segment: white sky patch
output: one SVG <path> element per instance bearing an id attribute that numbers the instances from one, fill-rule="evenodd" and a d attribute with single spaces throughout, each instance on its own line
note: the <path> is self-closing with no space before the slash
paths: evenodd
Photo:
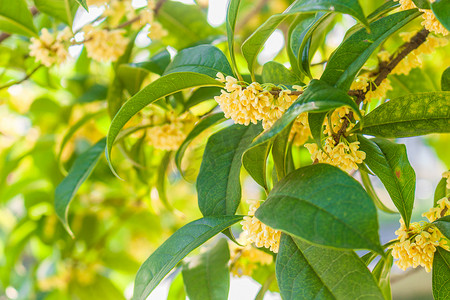
<path id="1" fill-rule="evenodd" d="M 136 38 L 135 43 L 137 47 L 144 48 L 149 46 L 151 42 L 151 40 L 148 36 L 148 31 L 150 26 L 147 24 L 138 34 Z"/>
<path id="2" fill-rule="evenodd" d="M 281 30 L 277 29 L 270 35 L 270 36 L 266 42 L 260 54 L 259 54 L 257 59 L 259 64 L 263 65 L 264 64 L 269 61 L 273 60 L 276 56 L 283 48 L 285 43 L 284 42 L 284 36 Z"/>
<path id="3" fill-rule="evenodd" d="M 89 14 L 86 10 L 79 8 L 81 9 L 78 9 L 74 20 L 73 27 L 73 31 L 77 31 L 87 24 L 91 22 L 101 15 L 104 11 L 105 10 L 104 6 L 99 7 L 95 6 L 90 6 L 89 9 Z"/>
<path id="4" fill-rule="evenodd" d="M 193 0 L 175 0 L 173 1 L 180 2 L 186 4 L 195 4 L 195 1 Z"/>
<path id="5" fill-rule="evenodd" d="M 147 6 L 147 0 L 132 0 L 132 6 L 135 8 L 140 8 L 146 6 Z"/>
<path id="6" fill-rule="evenodd" d="M 209 0 L 209 2 L 207 18 L 208 23 L 214 27 L 217 27 L 221 25 L 225 22 L 226 18 L 227 5 L 227 1 L 225 0 Z"/>

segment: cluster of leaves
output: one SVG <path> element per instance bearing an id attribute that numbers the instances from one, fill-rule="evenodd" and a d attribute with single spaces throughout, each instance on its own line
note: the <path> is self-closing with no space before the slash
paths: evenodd
<path id="1" fill-rule="evenodd" d="M 367 18 L 358 0 L 295 0 L 283 13 L 271 14 L 262 25 L 251 29 L 240 50 L 235 49 L 239 9 L 246 9 L 246 1 L 230 0 L 228 6 L 226 24 L 226 40 L 222 31 L 209 25 L 200 8 L 173 1 L 163 1 L 156 17 L 169 33 L 163 41 L 148 46 L 152 54 L 146 61 L 133 62 L 134 38 L 123 56 L 114 64 L 111 83 L 98 84 L 89 71 L 90 60 L 81 52 L 73 75 L 67 82 L 67 89 L 74 101 L 67 109 L 51 99 L 42 99 L 45 113 L 51 112 L 53 119 L 40 121 L 43 138 L 30 150 L 26 148 L 20 155 L 12 156 L 15 144 L 5 151 L 0 182 L 2 201 L 7 202 L 22 192 L 28 213 L 13 229 L 13 235 L 22 237 L 9 240 L 5 248 L 7 267 L 0 281 L 5 288 L 10 284 L 9 277 L 21 250 L 35 234 L 47 246 L 43 255 L 54 253 L 64 259 L 71 259 L 74 270 L 80 262 L 91 268 L 99 264 L 107 269 L 86 285 L 71 282 L 69 289 L 81 298 L 106 289 L 111 299 L 120 298 L 120 294 L 110 281 L 108 271 L 116 269 L 107 247 L 118 242 L 117 234 L 129 234 L 138 228 L 152 228 L 141 233 L 153 242 L 150 248 L 160 244 L 155 235 L 171 236 L 150 255 L 137 272 L 133 294 L 133 299 L 145 299 L 174 268 L 181 268 L 182 284 L 178 276 L 172 283 L 170 297 L 181 297 L 185 290 L 190 299 L 228 299 L 229 282 L 229 245 L 223 238 L 200 254 L 184 258 L 221 232 L 234 241 L 231 226 L 241 221 L 241 172 L 242 166 L 265 193 L 265 199 L 255 216 L 265 224 L 282 232 L 279 254 L 274 255 L 275 269 L 269 267 L 254 276 L 263 285 L 258 297 L 262 298 L 267 289 L 279 291 L 283 299 L 345 299 L 362 298 L 391 299 L 389 273 L 393 262 L 386 245 L 380 244 L 377 209 L 390 212 L 375 194 L 370 177 L 375 175 L 380 179 L 407 226 L 411 220 L 415 196 L 415 173 L 408 160 L 405 145 L 395 143 L 392 139 L 438 133 L 450 133 L 450 73 L 448 69 L 441 75 L 441 89 L 425 86 L 411 87 L 411 79 L 425 77 L 423 69 L 406 76 L 397 76 L 389 102 L 370 104 L 368 114 L 361 116 L 358 98 L 348 96 L 350 86 L 362 68 L 396 31 L 416 22 L 420 12 L 416 9 L 395 12 L 398 2 L 388 1 L 372 8 Z M 363 185 L 339 168 L 298 158 L 303 153 L 288 140 L 292 124 L 299 114 L 308 112 L 311 131 L 315 141 L 322 147 L 322 124 L 329 113 L 342 106 L 350 106 L 361 118 L 352 130 L 367 157 L 359 167 Z M 263 131 L 261 124 L 244 125 L 228 124 L 212 99 L 219 94 L 223 84 L 215 79 L 217 72 L 242 79 L 287 86 L 300 85 L 307 87 L 294 103 L 270 129 Z M 39 21 L 34 20 L 24 0 L 13 4 L 0 3 L 0 29 L 19 35 L 36 36 L 35 23 L 44 28 L 61 21 L 71 26 L 79 3 L 87 9 L 85 1 L 53 1 L 35 0 Z M 176 151 L 160 151 L 148 145 L 145 130 L 154 124 L 131 122 L 147 118 L 151 107 L 179 114 L 194 110 L 201 118 Z M 328 59 L 319 79 L 313 79 L 315 71 L 311 61 L 316 52 L 324 50 L 324 38 L 343 14 L 352 16 L 359 22 L 349 29 L 343 41 Z M 189 200 L 179 205 L 165 195 L 169 174 L 174 185 L 179 184 L 180 175 L 189 181 L 195 180 L 201 217 L 179 228 L 183 221 L 175 207 L 194 219 L 198 212 L 189 212 Z M 287 41 L 286 50 L 291 69 L 273 60 L 258 67 L 257 58 L 269 36 L 280 26 L 286 26 Z M 436 299 L 448 299 L 450 253 L 440 248 L 435 254 L 433 269 L 433 292 Z M 113 207 L 113 219 L 99 214 L 81 215 L 68 208 L 80 188 L 80 196 L 93 197 L 92 193 L 107 186 L 99 211 Z M 89 138 L 93 145 L 79 144 L 67 162 L 61 159 L 74 136 L 93 119 L 101 129 Z M 8 178 L 23 160 L 33 157 L 33 169 L 37 174 L 11 185 Z M 29 77 L 47 90 L 61 88 L 50 69 L 42 68 Z M 143 203 L 153 190 L 157 191 L 164 213 L 148 212 Z M 430 5 L 443 7 L 434 11 L 439 20 L 448 27 L 449 10 L 439 0 Z M 48 172 L 47 188 L 37 188 L 38 193 L 20 191 L 26 186 L 35 187 L 42 172 Z M 129 271 L 135 270 L 136 260 L 124 254 L 119 264 Z M 449 239 L 450 223 L 448 217 L 436 221 L 443 234 Z M 12 58 L 16 49 L 8 48 L 4 53 L 5 69 L 16 63 Z M 436 200 L 449 195 L 443 178 L 436 191 Z M 32 59 L 24 57 L 17 66 L 25 70 L 34 68 Z M 67 117 L 79 109 L 83 115 L 76 123 L 68 124 Z M 56 155 L 52 151 L 61 128 L 66 129 Z M 103 152 L 113 173 L 118 176 L 126 174 L 124 183 L 112 176 L 102 158 Z M 87 113 L 79 108 L 80 103 L 92 103 L 95 111 Z M 66 231 L 75 236 L 74 241 L 65 233 L 62 226 L 54 224 L 55 214 L 59 217 Z M 42 204 L 41 198 L 54 200 L 54 209 Z M 80 247 L 92 250 L 91 258 L 80 254 Z M 178 51 L 172 59 L 166 48 L 167 44 Z M 31 109 L 31 118 L 43 118 L 40 111 Z M 39 223 L 58 229 L 50 235 Z M 367 267 L 378 255 L 380 259 L 372 270 Z M 370 251 L 360 258 L 354 250 Z M 17 38 L 18 49 L 27 43 Z M 196 142 L 208 136 L 206 145 Z M 240 74 L 246 63 L 248 74 Z M 121 245 L 118 251 L 122 254 L 127 250 Z M 170 169 L 173 161 L 178 171 Z M 275 272 L 277 285 L 272 285 Z M 137 37 L 130 29 L 129 36 Z"/>

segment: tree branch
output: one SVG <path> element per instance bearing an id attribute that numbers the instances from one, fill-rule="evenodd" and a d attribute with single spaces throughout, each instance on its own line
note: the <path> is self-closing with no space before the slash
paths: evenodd
<path id="1" fill-rule="evenodd" d="M 14 81 L 9 83 L 2 86 L 0 86 L 0 90 L 11 87 L 11 86 L 22 83 L 23 82 L 30 78 L 39 68 L 43 66 L 42 64 L 41 64 L 36 67 L 29 73 L 23 78 L 17 81 Z"/>

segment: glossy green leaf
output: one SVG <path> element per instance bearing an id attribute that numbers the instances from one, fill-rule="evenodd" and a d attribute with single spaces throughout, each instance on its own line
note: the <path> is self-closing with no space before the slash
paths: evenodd
<path id="1" fill-rule="evenodd" d="M 394 211 L 393 211 L 385 206 L 384 204 L 379 198 L 376 193 L 376 192 L 373 187 L 369 176 L 367 172 L 360 168 L 360 170 L 361 180 L 367 193 L 370 195 L 376 207 L 381 210 L 387 213 L 398 213 Z"/>
<path id="2" fill-rule="evenodd" d="M 322 75 L 321 79 L 328 83 L 344 90 L 348 90 L 351 84 L 361 68 L 365 64 L 367 60 L 374 51 L 383 42 L 392 34 L 415 18 L 421 14 L 415 10 L 406 10 L 385 17 L 374 22 L 370 25 L 371 33 L 368 33 L 366 29 L 361 29 L 352 35 L 340 45 L 330 58 Z"/>
<path id="3" fill-rule="evenodd" d="M 313 79 L 309 84 L 309 85 L 302 95 L 290 106 L 279 120 L 277 120 L 273 126 L 256 139 L 252 146 L 253 147 L 273 138 L 277 135 L 287 126 L 296 119 L 298 115 L 304 112 L 326 112 L 333 109 L 344 106 L 348 106 L 351 108 L 361 117 L 359 110 L 356 104 L 347 93 L 339 89 L 330 86 L 322 81 Z"/>
<path id="4" fill-rule="evenodd" d="M 135 67 L 127 64 L 123 64 L 118 67 L 117 71 L 117 75 L 122 84 L 128 91 L 132 95 L 136 94 L 140 89 L 142 83 L 149 73 L 149 71 L 143 68 Z"/>
<path id="5" fill-rule="evenodd" d="M 448 300 L 450 293 L 450 284 L 449 286 L 450 278 L 450 252 L 438 246 L 434 255 L 432 273 L 432 283 L 433 295 L 435 300 Z"/>
<path id="6" fill-rule="evenodd" d="M 389 300 L 392 299 L 390 281 L 390 273 L 393 263 L 393 258 L 389 250 L 385 258 L 381 258 L 374 268 L 372 273 L 377 281 L 381 291 L 383 294 L 385 300 Z"/>
<path id="7" fill-rule="evenodd" d="M 439 22 L 448 30 L 450 30 L 450 2 L 447 0 L 437 0 L 432 2 L 431 4 L 431 8 L 433 12 L 433 13 Z"/>
<path id="8" fill-rule="evenodd" d="M 104 138 L 98 142 L 78 157 L 74 162 L 68 174 L 60 184 L 55 188 L 55 211 L 58 216 L 69 233 L 73 235 L 69 227 L 67 216 L 68 216 L 68 209 L 71 201 L 75 195 L 82 183 L 85 181 L 92 171 L 100 158 L 104 152 L 106 143 L 106 139 Z"/>
<path id="9" fill-rule="evenodd" d="M 166 44 L 178 49 L 183 49 L 206 40 L 212 36 L 223 34 L 220 30 L 212 27 L 207 21 L 206 16 L 199 6 L 195 5 L 189 5 L 174 1 L 164 1 L 156 16 L 156 20 L 162 24 L 162 26 L 171 33 L 163 38 L 163 40 Z"/>
<path id="10" fill-rule="evenodd" d="M 247 62 L 251 74 L 253 75 L 257 56 L 268 38 L 279 25 L 290 15 L 301 13 L 321 11 L 329 11 L 338 12 L 351 15 L 357 19 L 368 27 L 367 21 L 357 0 L 343 0 L 339 1 L 321 0 L 296 0 L 286 11 L 280 14 L 273 15 L 254 32 L 242 45 L 242 53 Z"/>
<path id="11" fill-rule="evenodd" d="M 227 300 L 229 291 L 230 281 L 230 274 L 228 264 L 230 257 L 230 252 L 228 247 L 228 243 L 226 239 L 220 239 L 214 246 L 198 255 L 188 259 L 183 265 L 182 272 L 188 298 L 194 300 Z"/>
<path id="12" fill-rule="evenodd" d="M 206 130 L 215 125 L 225 120 L 223 113 L 217 113 L 205 117 L 199 121 L 189 134 L 188 134 L 186 138 L 180 146 L 176 153 L 175 158 L 175 162 L 177 167 L 181 174 L 183 173 L 181 166 L 182 160 L 185 152 L 188 147 L 193 140 Z"/>
<path id="13" fill-rule="evenodd" d="M 281 293 L 282 298 L 288 300 L 330 299 L 337 300 L 360 299 L 383 299 L 383 296 L 374 278 L 362 261 L 353 251 L 345 251 L 337 250 L 315 246 L 299 239 L 292 238 L 286 234 L 282 234 L 279 252 L 277 256 L 276 267 L 276 274 Z"/>
<path id="14" fill-rule="evenodd" d="M 282 178 L 286 176 L 287 172 L 287 155 L 289 143 L 289 139 L 292 126 L 288 126 L 274 139 L 272 149 L 272 155 L 276 171 L 277 178 Z"/>
<path id="15" fill-rule="evenodd" d="M 29 9 L 25 0 L 14 0 L 14 2 L 6 1 L 0 1 L 0 30 L 10 33 L 15 33 L 27 36 L 37 36 L 37 31 L 33 23 L 33 17 Z"/>
<path id="16" fill-rule="evenodd" d="M 79 6 L 76 0 L 33 0 L 38 10 L 62 21 L 71 28 L 74 20 L 75 14 Z"/>
<path id="17" fill-rule="evenodd" d="M 363 118 L 364 124 L 364 128 L 358 132 L 379 137 L 392 138 L 416 136 L 434 133 L 446 133 L 450 132 L 450 92 L 430 92 L 426 93 L 412 94 L 391 100 L 379 106 Z"/>
<path id="18" fill-rule="evenodd" d="M 205 149 L 197 181 L 198 201 L 200 210 L 204 216 L 221 215 L 227 215 L 234 214 L 240 202 L 241 197 L 240 174 L 242 155 L 257 135 L 263 130 L 261 124 L 247 126 L 235 124 L 216 133 L 209 138 Z"/>
<path id="19" fill-rule="evenodd" d="M 264 64 L 262 74 L 263 83 L 271 83 L 277 85 L 283 84 L 284 85 L 299 85 L 303 86 L 304 84 L 298 76 L 280 63 L 273 61 L 271 61 Z"/>
<path id="20" fill-rule="evenodd" d="M 369 249 L 384 254 L 379 241 L 377 211 L 370 197 L 356 180 L 338 168 L 327 164 L 316 164 L 295 170 L 278 182 L 269 194 L 267 200 L 262 203 L 255 216 L 264 223 L 273 228 L 303 239 L 315 244 L 346 249 Z"/>
<path id="21" fill-rule="evenodd" d="M 186 109 L 188 109 L 204 101 L 215 99 L 213 98 L 221 94 L 221 88 L 215 87 L 202 87 L 193 92 L 190 98 L 187 100 L 185 105 Z"/>
<path id="22" fill-rule="evenodd" d="M 236 74 L 238 74 L 239 73 L 236 62 L 234 50 L 234 40 L 235 32 L 234 34 L 236 23 L 237 17 L 241 0 L 230 0 L 228 4 L 228 6 L 226 20 L 227 37 L 228 47 L 229 52 L 232 63 L 233 68 Z"/>
<path id="23" fill-rule="evenodd" d="M 412 0 L 412 1 L 415 5 L 418 8 L 427 9 L 431 9 L 430 4 L 431 3 L 427 0 Z"/>
<path id="24" fill-rule="evenodd" d="M 441 178 L 435 190 L 434 197 L 434 202 L 433 206 L 436 206 L 437 202 L 438 201 L 444 197 L 448 196 L 447 195 L 447 179 L 445 178 Z"/>
<path id="25" fill-rule="evenodd" d="M 450 239 L 450 215 L 439 218 L 433 222 L 433 223 L 446 238 Z"/>
<path id="26" fill-rule="evenodd" d="M 271 145 L 270 141 L 267 142 L 252 148 L 250 148 L 246 151 L 244 153 L 242 157 L 242 163 L 244 167 L 252 178 L 261 186 L 266 190 L 268 190 L 266 174 L 267 172 L 267 159 L 270 151 Z"/>
<path id="27" fill-rule="evenodd" d="M 171 210 L 173 209 L 170 204 L 167 197 L 166 188 L 166 180 L 167 176 L 166 175 L 168 166 L 169 166 L 171 155 L 172 152 L 168 151 L 167 151 L 162 158 L 158 168 L 156 186 L 160 200 L 167 209 Z"/>
<path id="28" fill-rule="evenodd" d="M 241 220 L 242 216 L 235 216 L 224 216 L 208 217 L 196 220 L 184 226 L 178 230 L 163 243 L 143 264 L 140 268 L 136 276 L 135 282 L 133 300 L 144 300 L 167 274 L 188 254 L 214 236 Z"/>
<path id="29" fill-rule="evenodd" d="M 387 99 L 394 99 L 410 94 L 417 93 L 430 92 L 434 92 L 438 91 L 435 80 L 431 77 L 427 70 L 419 68 L 413 68 L 407 75 L 401 74 L 390 74 L 389 77 L 390 83 L 392 87 L 392 90 L 387 91 L 386 96 Z M 378 99 L 374 98 L 370 100 L 378 101 Z"/>
<path id="30" fill-rule="evenodd" d="M 359 135 L 358 139 L 360 143 L 360 149 L 366 153 L 366 158 L 364 161 L 374 174 L 379 177 L 389 194 L 395 206 L 396 206 L 407 226 L 409 225 L 414 204 L 416 179 L 415 173 L 409 162 L 406 150 L 406 146 L 402 144 L 397 144 L 381 138 L 367 139 Z"/>
<path id="31" fill-rule="evenodd" d="M 233 74 L 232 70 L 225 55 L 216 47 L 209 45 L 200 45 L 182 50 L 174 57 L 173 61 L 169 64 L 164 73 L 164 75 L 176 72 L 194 72 L 204 74 L 216 79 L 216 74 L 219 72 L 223 73 L 225 76 Z"/>
<path id="32" fill-rule="evenodd" d="M 444 91 L 450 91 L 450 67 L 448 67 L 443 73 L 441 79 L 441 90 Z"/>
<path id="33" fill-rule="evenodd" d="M 135 114 L 148 105 L 163 97 L 170 95 L 188 88 L 203 86 L 221 86 L 221 83 L 213 79 L 206 75 L 189 72 L 183 72 L 181 73 L 175 73 L 164 76 L 152 82 L 131 98 L 121 107 L 111 122 L 107 137 L 107 147 L 106 156 L 112 171 L 115 173 L 110 160 L 112 147 L 117 136 L 123 127 Z"/>
<path id="34" fill-rule="evenodd" d="M 170 62 L 170 54 L 166 49 L 152 56 L 149 61 L 146 61 L 138 63 L 135 63 L 129 64 L 133 66 L 142 68 L 159 75 L 162 75 L 169 64 Z"/>

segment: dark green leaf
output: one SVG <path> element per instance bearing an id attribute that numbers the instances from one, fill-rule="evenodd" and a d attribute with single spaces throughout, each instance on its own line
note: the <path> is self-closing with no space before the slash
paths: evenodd
<path id="1" fill-rule="evenodd" d="M 15 33 L 27 36 L 37 36 L 37 31 L 33 23 L 33 17 L 27 6 L 26 0 L 14 0 L 14 2 L 6 1 L 0 1 L 0 30 L 10 33 Z"/>
<path id="2" fill-rule="evenodd" d="M 369 33 L 363 28 L 356 32 L 343 42 L 330 58 L 328 62 L 325 70 L 321 77 L 321 79 L 328 83 L 344 90 L 348 90 L 356 75 L 375 49 L 388 37 L 420 14 L 417 10 L 406 10 L 390 15 L 374 22 L 369 26 L 373 32 Z"/>
<path id="3" fill-rule="evenodd" d="M 202 87 L 204 88 L 200 88 L 193 92 L 191 96 L 187 101 L 185 105 L 186 109 L 188 109 L 204 101 L 214 99 L 214 97 L 220 95 L 221 93 L 221 88 L 215 87 Z"/>
<path id="4" fill-rule="evenodd" d="M 233 68 L 236 74 L 238 73 L 237 65 L 236 63 L 234 49 L 234 34 L 236 23 L 238 13 L 241 0 L 230 0 L 228 5 L 226 21 L 227 36 L 228 46 L 230 56 L 232 63 Z"/>
<path id="5" fill-rule="evenodd" d="M 281 84 L 286 85 L 305 85 L 301 80 L 296 74 L 289 70 L 283 65 L 277 62 L 271 61 L 266 63 L 263 67 L 262 75 L 263 83 L 271 83 L 277 85 Z"/>
<path id="6" fill-rule="evenodd" d="M 272 155 L 277 175 L 277 178 L 282 178 L 286 176 L 287 172 L 287 154 L 289 143 L 289 139 L 292 126 L 288 126 L 273 140 Z"/>
<path id="7" fill-rule="evenodd" d="M 171 210 L 173 209 L 170 204 L 167 198 L 166 190 L 165 186 L 166 184 L 166 180 L 167 176 L 166 175 L 167 169 L 169 165 L 172 152 L 168 151 L 167 151 L 164 155 L 162 159 L 158 168 L 158 170 L 156 186 L 158 193 L 159 197 L 161 201 L 167 209 Z"/>
<path id="8" fill-rule="evenodd" d="M 414 204 L 415 192 L 415 186 L 416 178 L 415 173 L 409 162 L 405 145 L 401 144 L 397 144 L 381 138 L 367 139 L 360 135 L 357 137 L 360 142 L 360 149 L 366 153 L 366 158 L 364 161 L 374 174 L 379 177 L 389 194 L 395 206 L 396 206 L 407 226 L 409 225 Z"/>
<path id="9" fill-rule="evenodd" d="M 209 45 L 200 45 L 182 50 L 174 57 L 173 61 L 169 64 L 164 73 L 164 75 L 176 72 L 194 72 L 204 74 L 216 79 L 216 73 L 220 72 L 227 76 L 234 74 L 225 55 L 216 47 Z"/>
<path id="10" fill-rule="evenodd" d="M 381 291 L 382 291 L 385 300 L 389 300 L 392 299 L 391 293 L 390 280 L 390 273 L 393 263 L 393 258 L 389 251 L 387 254 L 385 258 L 381 258 L 374 268 L 372 273 L 377 281 Z"/>
<path id="11" fill-rule="evenodd" d="M 387 213 L 398 213 L 394 211 L 393 211 L 385 206 L 383 202 L 380 200 L 375 191 L 373 187 L 370 179 L 368 173 L 360 168 L 360 170 L 361 180 L 364 186 L 366 191 L 371 197 L 376 207 L 381 210 Z"/>
<path id="12" fill-rule="evenodd" d="M 117 70 L 117 75 L 122 84 L 128 91 L 132 95 L 136 94 L 140 89 L 142 83 L 149 73 L 149 71 L 143 68 L 135 67 L 131 65 L 121 64 Z"/>
<path id="13" fill-rule="evenodd" d="M 430 9 L 430 2 L 427 0 L 412 0 L 412 1 L 415 5 L 417 7 L 423 9 Z"/>
<path id="14" fill-rule="evenodd" d="M 264 223 L 273 228 L 301 238 L 315 244 L 347 249 L 369 249 L 384 254 L 379 242 L 377 212 L 372 200 L 359 183 L 345 172 L 336 167 L 325 164 L 316 164 L 295 170 L 284 178 L 272 189 L 267 198 L 256 212 L 255 216 Z"/>
<path id="15" fill-rule="evenodd" d="M 251 148 L 244 152 L 242 159 L 242 163 L 244 167 L 254 180 L 261 186 L 266 190 L 268 190 L 266 175 L 267 171 L 267 160 L 271 146 L 270 140 L 267 142 L 259 145 L 255 147 Z"/>
<path id="16" fill-rule="evenodd" d="M 227 300 L 229 291 L 230 279 L 230 274 L 228 264 L 230 257 L 227 239 L 220 239 L 213 247 L 202 253 L 189 259 L 183 266 L 182 273 L 188 297 L 193 300 Z"/>
<path id="17" fill-rule="evenodd" d="M 428 70 L 419 68 L 413 68 L 407 75 L 401 74 L 390 74 L 389 77 L 390 83 L 392 87 L 392 90 L 387 91 L 386 96 L 387 99 L 393 99 L 413 93 L 434 92 L 438 91 L 437 85 L 435 81 L 430 76 Z"/>
<path id="18" fill-rule="evenodd" d="M 447 182 L 446 178 L 441 178 L 435 190 L 434 197 L 434 202 L 433 206 L 436 206 L 437 202 L 438 201 L 444 197 L 448 196 L 447 195 Z"/>
<path id="19" fill-rule="evenodd" d="M 392 138 L 416 136 L 432 133 L 446 133 L 450 132 L 450 92 L 430 92 L 428 93 L 412 94 L 391 100 L 379 106 L 363 118 L 364 124 L 364 128 L 359 132 L 379 137 Z"/>
<path id="20" fill-rule="evenodd" d="M 432 273 L 432 283 L 433 295 L 435 300 L 446 300 L 450 299 L 450 263 L 450 252 L 438 246 L 434 255 Z"/>
<path id="21" fill-rule="evenodd" d="M 219 215 L 227 215 L 234 214 L 240 202 L 241 197 L 240 174 L 242 155 L 251 143 L 254 138 L 262 131 L 261 124 L 247 126 L 235 124 L 216 133 L 209 138 L 206 146 L 197 180 L 198 202 L 200 210 L 204 216 Z"/>
<path id="22" fill-rule="evenodd" d="M 86 1 L 87 0 L 76 0 L 80 6 L 81 5 L 88 13 L 89 11 L 88 7 Z"/>
<path id="23" fill-rule="evenodd" d="M 125 124 L 137 113 L 146 106 L 161 98 L 183 90 L 184 89 L 202 86 L 221 86 L 221 83 L 213 79 L 206 75 L 189 72 L 183 72 L 181 73 L 175 73 L 164 76 L 152 82 L 131 98 L 121 107 L 111 122 L 107 137 L 107 149 L 106 156 L 112 171 L 115 173 L 110 160 L 112 147 L 117 136 Z"/>
<path id="24" fill-rule="evenodd" d="M 164 50 L 160 52 L 151 57 L 149 61 L 147 61 L 139 63 L 133 63 L 129 65 L 142 68 L 159 75 L 162 75 L 169 64 L 170 62 L 170 53 L 166 50 Z"/>
<path id="25" fill-rule="evenodd" d="M 383 296 L 374 279 L 374 278 L 359 257 L 352 251 L 341 251 L 315 246 L 299 239 L 293 238 L 285 234 L 282 234 L 279 252 L 277 256 L 276 267 L 276 274 L 281 293 L 282 298 L 287 300 L 332 299 L 337 300 L 360 299 L 383 299 Z"/>
<path id="26" fill-rule="evenodd" d="M 58 216 L 69 233 L 73 235 L 68 224 L 67 216 L 70 203 L 80 186 L 85 181 L 92 171 L 103 153 L 105 149 L 106 139 L 104 138 L 98 142 L 82 154 L 74 161 L 73 165 L 68 174 L 60 184 L 56 187 L 55 194 L 55 211 Z"/>
<path id="27" fill-rule="evenodd" d="M 76 0 L 33 0 L 38 10 L 62 21 L 71 28 L 74 20 L 75 14 L 79 6 Z"/>
<path id="28" fill-rule="evenodd" d="M 448 215 L 440 218 L 433 222 L 433 223 L 439 230 L 447 239 L 450 239 L 450 215 Z"/>
<path id="29" fill-rule="evenodd" d="M 448 30 L 450 30 L 450 2 L 447 0 L 437 0 L 432 3 L 431 4 L 431 8 L 438 21 Z"/>
<path id="30" fill-rule="evenodd" d="M 208 217 L 196 220 L 184 226 L 178 230 L 161 245 L 143 264 L 140 268 L 136 276 L 135 282 L 133 300 L 144 300 L 167 274 L 188 254 L 211 238 L 242 219 L 242 216 L 234 216 L 224 216 Z"/>
<path id="31" fill-rule="evenodd" d="M 450 67 L 448 67 L 443 73 L 441 79 L 441 90 L 444 91 L 450 91 Z"/>
<path id="32" fill-rule="evenodd" d="M 225 120 L 223 113 L 218 113 L 207 116 L 199 121 L 189 134 L 188 134 L 186 138 L 180 146 L 176 153 L 175 160 L 176 165 L 181 174 L 184 174 L 181 167 L 182 159 L 186 150 L 192 141 L 203 132 L 208 129 L 212 126 L 221 122 Z"/>
<path id="33" fill-rule="evenodd" d="M 304 112 L 325 112 L 343 106 L 348 106 L 353 109 L 356 113 L 361 118 L 360 112 L 356 104 L 347 93 L 339 89 L 330 86 L 322 81 L 313 79 L 305 91 L 288 109 L 279 120 L 277 120 L 273 126 L 262 134 L 252 145 L 253 147 L 273 138 L 283 130 L 287 126 L 296 119 L 298 115 Z"/>

